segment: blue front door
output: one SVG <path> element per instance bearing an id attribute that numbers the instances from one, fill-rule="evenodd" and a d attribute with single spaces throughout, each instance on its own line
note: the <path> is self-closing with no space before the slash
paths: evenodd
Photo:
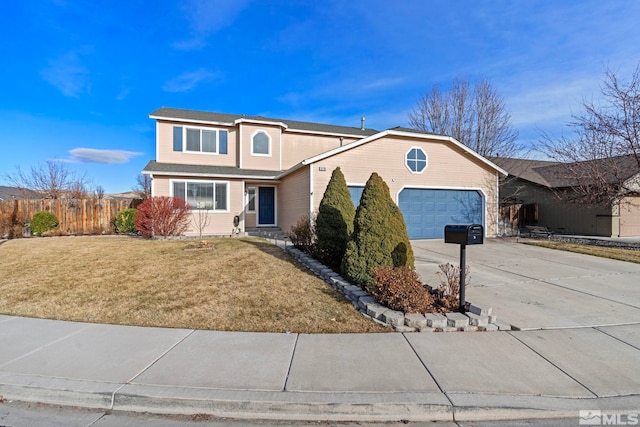
<path id="1" fill-rule="evenodd" d="M 275 187 L 258 187 L 258 226 L 272 226 L 276 225 L 275 218 Z"/>

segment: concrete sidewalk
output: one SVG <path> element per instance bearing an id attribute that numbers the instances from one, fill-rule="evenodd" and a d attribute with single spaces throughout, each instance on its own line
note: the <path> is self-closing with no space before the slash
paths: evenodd
<path id="1" fill-rule="evenodd" d="M 640 325 L 572 329 L 499 332 L 411 333 L 320 335 L 242 333 L 116 326 L 0 316 L 0 394 L 6 399 L 129 411 L 181 414 L 204 413 L 227 417 L 304 420 L 385 421 L 459 421 L 566 417 L 578 419 L 579 410 L 640 413 Z"/>

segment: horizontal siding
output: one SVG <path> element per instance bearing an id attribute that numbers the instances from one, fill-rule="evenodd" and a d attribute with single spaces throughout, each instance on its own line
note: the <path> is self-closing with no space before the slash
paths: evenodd
<path id="1" fill-rule="evenodd" d="M 279 186 L 278 196 L 279 227 L 285 232 L 289 232 L 292 226 L 302 217 L 310 213 L 310 194 L 309 190 L 310 186 L 309 167 L 304 167 L 289 175 L 282 180 Z"/>
<path id="2" fill-rule="evenodd" d="M 502 190 L 502 197 L 512 196 L 523 203 L 538 203 L 538 225 L 545 226 L 554 231 L 562 233 L 592 235 L 611 235 L 612 231 L 611 227 L 614 220 L 611 216 L 611 210 L 606 208 L 592 208 L 564 203 L 559 200 L 552 191 L 547 188 L 517 179 L 508 179 Z"/>
<path id="3" fill-rule="evenodd" d="M 162 121 L 157 121 L 157 133 L 156 137 L 157 157 L 157 162 L 183 164 L 229 166 L 237 166 L 237 137 L 235 128 L 231 127 L 227 127 L 187 124 L 182 123 Z M 228 154 L 209 154 L 186 152 L 177 152 L 173 151 L 173 126 L 181 126 L 216 129 L 223 129 L 229 131 L 228 140 Z"/>
<path id="4" fill-rule="evenodd" d="M 334 169 L 340 166 L 349 185 L 364 185 L 373 172 L 377 172 L 389 186 L 392 198 L 397 204 L 400 191 L 404 188 L 482 189 L 486 203 L 486 231 L 488 236 L 495 236 L 497 232 L 497 178 L 496 173 L 480 161 L 447 142 L 432 140 L 417 140 L 394 136 L 387 136 L 323 160 L 313 165 L 314 171 L 314 194 L 320 195 L 314 198 L 314 203 L 317 208 Z M 412 174 L 405 165 L 406 153 L 413 147 L 421 147 L 428 157 L 428 165 L 422 174 Z"/>
<path id="5" fill-rule="evenodd" d="M 233 216 L 238 215 L 242 220 L 244 205 L 244 192 L 242 180 L 223 180 L 229 182 L 229 212 L 213 212 L 208 214 L 210 219 L 208 225 L 204 230 L 204 234 L 209 235 L 230 235 L 233 229 Z M 153 189 L 152 194 L 154 197 L 171 195 L 170 184 L 171 179 L 189 180 L 190 178 L 180 177 L 166 177 L 154 177 L 152 183 Z M 198 213 L 191 213 L 191 221 L 185 235 L 190 236 L 196 236 L 199 234 L 196 222 Z M 192 178 L 193 180 L 203 181 L 203 178 Z M 244 224 L 241 222 L 239 227 L 242 229 Z"/>
<path id="6" fill-rule="evenodd" d="M 302 161 L 309 158 L 340 147 L 341 145 L 340 136 L 329 136 L 293 133 L 289 133 L 285 132 L 282 137 L 283 139 L 283 169 L 285 170 L 290 168 Z M 354 138 L 348 138 L 344 137 L 342 143 L 342 145 L 346 145 L 357 140 Z"/>
<path id="7" fill-rule="evenodd" d="M 240 126 L 241 143 L 240 141 L 241 151 L 241 166 L 245 169 L 272 170 L 280 170 L 280 150 L 281 128 L 278 126 L 258 125 L 243 123 Z M 271 138 L 271 151 L 270 156 L 255 156 L 251 154 L 252 138 L 256 131 L 265 131 Z"/>
<path id="8" fill-rule="evenodd" d="M 623 200 L 620 205 L 620 237 L 625 237 L 640 236 L 640 197 L 628 197 Z"/>

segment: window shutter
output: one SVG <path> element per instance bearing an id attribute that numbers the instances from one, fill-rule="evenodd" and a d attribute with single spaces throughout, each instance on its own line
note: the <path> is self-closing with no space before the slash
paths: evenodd
<path id="1" fill-rule="evenodd" d="M 226 131 L 221 130 L 219 133 L 219 154 L 228 154 L 228 132 Z"/>

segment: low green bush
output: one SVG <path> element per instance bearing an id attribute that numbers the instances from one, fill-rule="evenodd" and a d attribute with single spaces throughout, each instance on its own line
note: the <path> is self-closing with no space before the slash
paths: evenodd
<path id="1" fill-rule="evenodd" d="M 120 211 L 117 214 L 114 221 L 116 233 L 126 234 L 133 233 L 137 232 L 135 225 L 134 218 L 136 209 L 132 208 L 128 208 Z"/>
<path id="2" fill-rule="evenodd" d="M 40 211 L 33 215 L 30 225 L 31 232 L 35 236 L 40 236 L 47 231 L 56 229 L 59 224 L 57 217 L 52 213 L 48 211 Z"/>

